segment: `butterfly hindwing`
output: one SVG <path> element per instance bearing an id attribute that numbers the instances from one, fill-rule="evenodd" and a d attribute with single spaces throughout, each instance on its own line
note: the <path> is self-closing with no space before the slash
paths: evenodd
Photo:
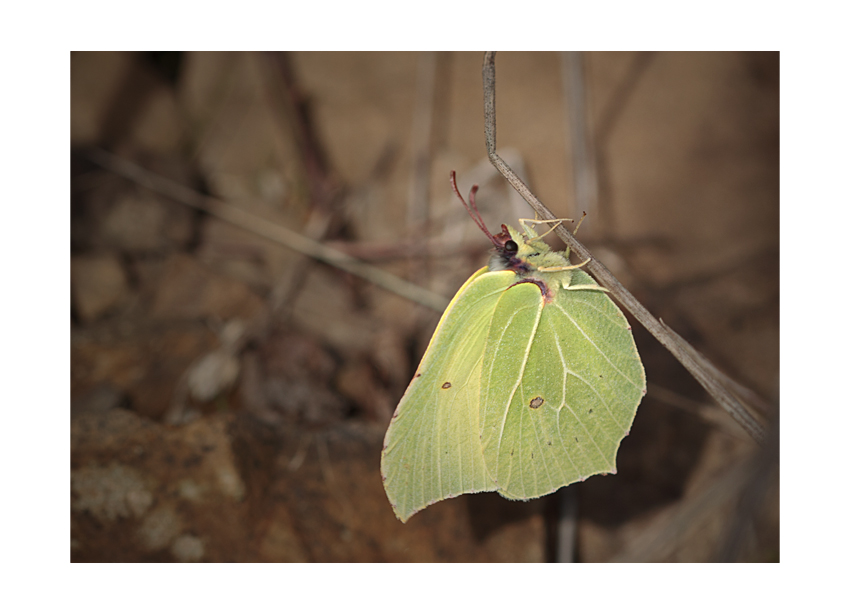
<path id="1" fill-rule="evenodd" d="M 480 417 L 483 451 L 487 468 L 501 495 L 516 499 L 536 498 L 594 474 L 614 472 L 616 449 L 630 427 L 645 386 L 644 373 L 626 320 L 608 296 L 599 291 L 558 289 L 551 301 L 546 301 L 536 283 L 520 283 L 508 289 L 495 307 L 484 355 L 481 380 L 482 398 Z M 571 284 L 593 284 L 591 277 L 576 271 Z"/>

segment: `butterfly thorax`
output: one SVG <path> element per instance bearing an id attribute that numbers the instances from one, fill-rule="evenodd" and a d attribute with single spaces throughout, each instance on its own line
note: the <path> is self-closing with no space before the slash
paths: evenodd
<path id="1" fill-rule="evenodd" d="M 525 232 L 521 232 L 502 224 L 502 233 L 496 236 L 498 242 L 489 262 L 489 271 L 511 270 L 518 276 L 517 283 L 532 282 L 539 286 L 544 295 L 551 296 L 553 288 L 569 286 L 572 275 L 572 270 L 563 270 L 547 271 L 547 269 L 556 269 L 570 265 L 567 251 L 562 252 L 554 251 L 537 235 L 534 229 L 527 226 L 522 227 Z"/>

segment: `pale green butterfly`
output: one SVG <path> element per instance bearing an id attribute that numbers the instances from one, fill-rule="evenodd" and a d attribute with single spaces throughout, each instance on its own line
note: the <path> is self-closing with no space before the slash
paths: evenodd
<path id="1" fill-rule="evenodd" d="M 616 473 L 615 458 L 620 442 L 628 433 L 646 387 L 644 371 L 626 317 L 591 277 L 569 262 L 568 251 L 554 253 L 534 230 L 535 220 L 520 220 L 522 232 L 502 224 L 502 232 L 494 236 L 488 231 L 474 203 L 476 186 L 471 190 L 469 206 L 458 192 L 452 172 L 452 186 L 474 220 L 495 246 L 488 266 L 477 271 L 461 287 L 442 316 L 417 371 L 395 411 L 384 440 L 381 468 L 385 490 L 396 515 L 403 522 L 430 504 L 466 493 L 494 491 L 509 499 L 534 499 L 598 473 Z"/>

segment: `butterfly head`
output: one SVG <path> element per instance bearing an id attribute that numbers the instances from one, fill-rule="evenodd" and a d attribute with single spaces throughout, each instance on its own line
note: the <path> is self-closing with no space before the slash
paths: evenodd
<path id="1" fill-rule="evenodd" d="M 525 277 L 543 267 L 561 266 L 565 263 L 569 264 L 565 253 L 555 252 L 539 237 L 532 225 L 521 222 L 522 231 L 518 231 L 502 223 L 500 233 L 494 235 L 488 230 L 474 201 L 478 186 L 474 184 L 469 195 L 469 202 L 464 200 L 457 187 L 455 174 L 453 170 L 450 176 L 453 189 L 474 221 L 490 240 L 494 247 L 489 264 L 489 271 L 511 270 L 521 277 Z"/>
<path id="2" fill-rule="evenodd" d="M 542 239 L 539 239 L 533 230 L 528 234 L 516 230 L 503 224 L 501 233 L 493 236 L 494 249 L 489 262 L 489 271 L 512 270 L 521 276 L 526 276 L 545 264 L 554 256 L 561 260 Z"/>

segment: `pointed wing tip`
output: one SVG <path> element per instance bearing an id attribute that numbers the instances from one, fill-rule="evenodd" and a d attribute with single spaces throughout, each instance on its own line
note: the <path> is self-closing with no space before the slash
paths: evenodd
<path id="1" fill-rule="evenodd" d="M 414 510 L 405 512 L 400 512 L 398 508 L 392 503 L 393 511 L 398 520 L 404 524 L 406 524 L 409 519 L 421 510 L 421 509 Z"/>
<path id="2" fill-rule="evenodd" d="M 398 506 L 390 500 L 390 502 L 393 512 L 397 519 L 404 523 L 411 517 L 414 512 L 409 514 L 405 514 L 399 511 Z"/>

